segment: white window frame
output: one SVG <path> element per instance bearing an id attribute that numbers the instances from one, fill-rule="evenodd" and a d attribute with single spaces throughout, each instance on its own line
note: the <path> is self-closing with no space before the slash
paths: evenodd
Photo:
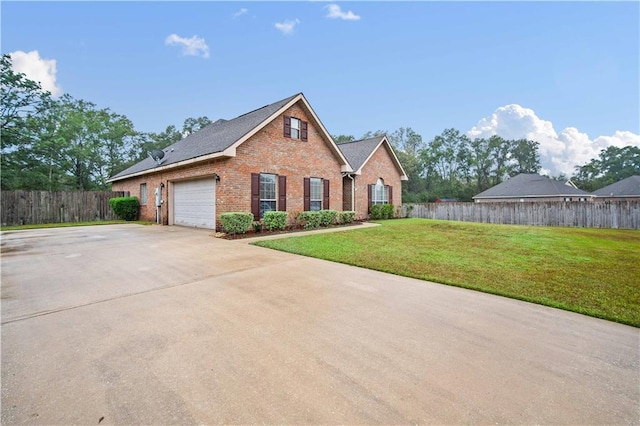
<path id="1" fill-rule="evenodd" d="M 323 209 L 323 192 L 324 186 L 322 178 L 310 178 L 310 189 L 309 193 L 310 197 L 310 203 L 309 205 L 310 211 L 318 211 Z M 315 191 L 313 190 L 315 186 Z"/>
<path id="2" fill-rule="evenodd" d="M 300 139 L 301 137 L 301 120 L 293 117 L 290 117 L 290 130 L 291 138 L 294 139 Z"/>
<path id="3" fill-rule="evenodd" d="M 148 193 L 147 184 L 146 182 L 140 184 L 140 204 L 142 205 L 146 205 L 147 203 L 148 197 Z"/>
<path id="4" fill-rule="evenodd" d="M 276 174 L 260 173 L 259 187 L 260 191 L 260 218 L 263 217 L 265 212 L 270 211 L 277 211 L 278 186 L 278 177 Z M 273 198 L 268 197 L 269 194 L 265 194 L 265 187 L 262 185 L 271 185 L 271 182 L 263 181 L 263 177 L 273 177 Z M 263 203 L 268 203 L 273 205 L 273 209 L 268 210 L 264 208 L 265 204 Z"/>
<path id="5" fill-rule="evenodd" d="M 381 204 L 388 204 L 388 186 L 385 185 L 383 179 L 379 178 L 375 184 L 372 189 L 372 205 Z"/>

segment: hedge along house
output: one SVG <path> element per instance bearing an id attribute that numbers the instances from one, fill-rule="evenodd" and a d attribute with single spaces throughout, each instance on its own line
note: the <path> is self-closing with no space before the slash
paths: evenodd
<path id="1" fill-rule="evenodd" d="M 353 175 L 354 171 L 301 92 L 300 93 L 229 120 L 219 120 L 164 149 L 164 156 L 159 162 L 149 157 L 110 178 L 114 190 L 129 191 L 132 196 L 138 196 L 141 204 L 140 217 L 145 220 L 156 220 L 161 224 L 190 226 L 215 229 L 221 214 L 227 212 L 252 212 L 257 221 L 265 211 L 273 210 L 288 211 L 290 219 L 301 211 L 327 209 L 341 210 L 343 203 L 343 176 Z"/>
<path id="2" fill-rule="evenodd" d="M 407 176 L 385 135 L 372 138 L 344 143 L 337 145 L 353 169 L 352 173 L 345 173 L 343 179 L 343 210 L 352 210 L 356 212 L 356 217 L 360 219 L 366 218 L 372 205 L 377 204 L 393 204 L 397 206 L 401 205 L 401 181 L 408 180 Z"/>

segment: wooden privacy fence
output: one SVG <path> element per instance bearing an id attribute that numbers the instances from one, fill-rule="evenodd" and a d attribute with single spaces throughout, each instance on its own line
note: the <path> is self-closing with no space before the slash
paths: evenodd
<path id="1" fill-rule="evenodd" d="M 109 198 L 128 196 L 129 192 L 115 191 L 81 191 L 77 192 L 57 191 L 1 191 L 0 208 L 2 226 L 51 223 L 96 221 L 117 219 L 114 214 L 109 204 Z"/>
<path id="2" fill-rule="evenodd" d="M 549 226 L 640 229 L 640 200 L 635 201 L 597 202 L 534 202 L 470 203 L 446 203 L 402 204 L 402 217 L 409 217 L 485 223 Z"/>

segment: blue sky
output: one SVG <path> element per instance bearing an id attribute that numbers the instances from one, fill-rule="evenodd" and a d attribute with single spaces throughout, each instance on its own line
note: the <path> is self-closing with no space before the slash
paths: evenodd
<path id="1" fill-rule="evenodd" d="M 27 74 L 47 60 L 55 60 L 55 74 L 50 66 L 47 76 L 59 90 L 128 116 L 140 131 L 162 131 L 169 123 L 180 126 L 186 117 L 230 118 L 302 91 L 331 134 L 351 134 L 358 137 L 368 130 L 390 130 L 410 126 L 428 140 L 450 126 L 479 137 L 498 132 L 508 137 L 520 135 L 542 139 L 543 166 L 555 173 L 583 163 L 607 145 L 640 144 L 640 3 L 630 2 L 224 2 L 3 2 L 2 7 L 2 53 L 25 52 L 21 62 Z"/>

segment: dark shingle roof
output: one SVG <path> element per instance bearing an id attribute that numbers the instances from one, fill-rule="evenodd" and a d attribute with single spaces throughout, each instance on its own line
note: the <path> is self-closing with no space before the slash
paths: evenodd
<path id="1" fill-rule="evenodd" d="M 610 185 L 604 187 L 593 192 L 594 195 L 601 197 L 640 196 L 640 175 L 636 175 L 624 179 Z"/>
<path id="2" fill-rule="evenodd" d="M 372 138 L 338 144 L 338 147 L 351 166 L 354 171 L 358 171 L 380 143 L 385 136 L 380 136 Z"/>
<path id="3" fill-rule="evenodd" d="M 164 166 L 199 157 L 224 151 L 300 94 L 297 94 L 229 120 L 220 119 L 213 123 L 175 143 L 164 149 L 165 155 L 160 165 Z M 157 168 L 157 163 L 149 157 L 115 175 L 110 179 L 115 179 Z"/>
<path id="4" fill-rule="evenodd" d="M 473 197 L 474 198 L 500 198 L 531 197 L 549 197 L 572 196 L 592 196 L 588 192 L 575 188 L 562 182 L 553 180 L 547 177 L 536 174 L 526 174 L 522 173 L 515 176 Z"/>

